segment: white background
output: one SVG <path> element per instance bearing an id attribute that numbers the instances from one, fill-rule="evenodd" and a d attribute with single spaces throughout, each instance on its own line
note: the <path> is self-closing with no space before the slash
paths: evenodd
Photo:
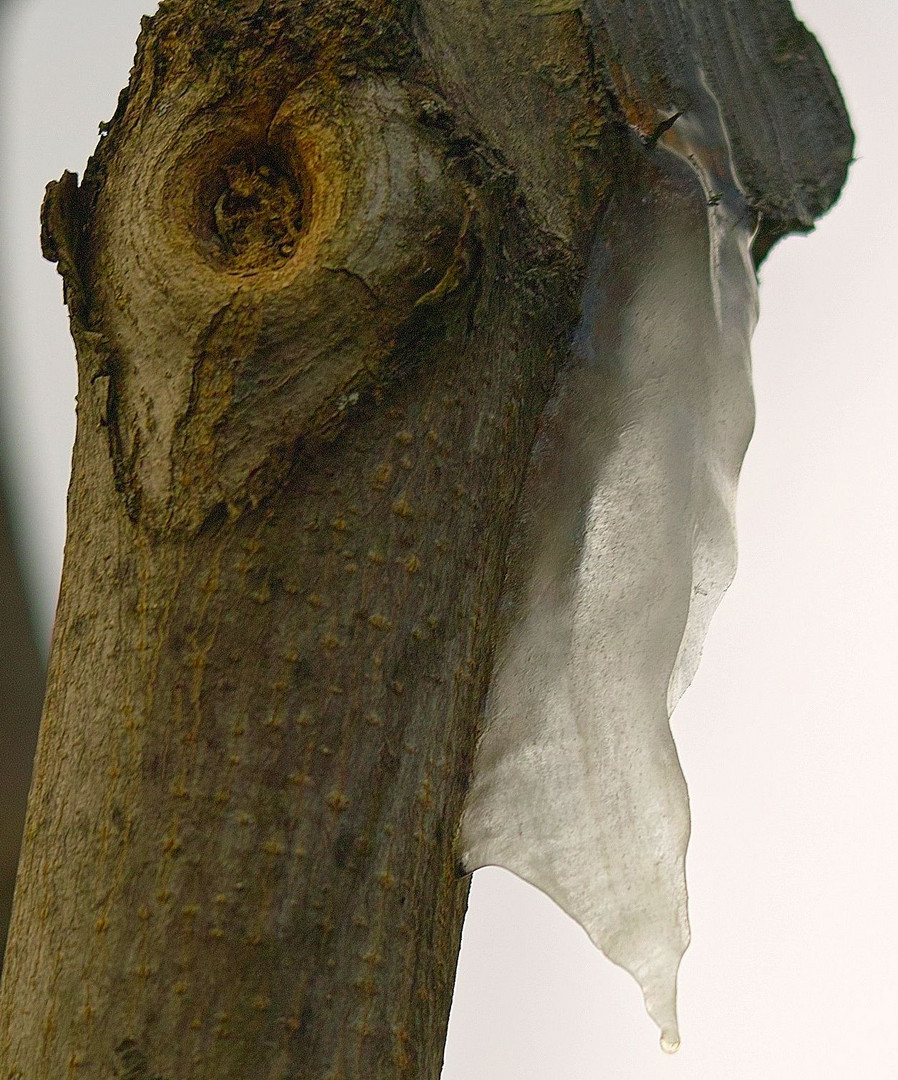
<path id="1" fill-rule="evenodd" d="M 674 729 L 692 797 L 693 837 L 688 861 L 693 939 L 681 972 L 682 1051 L 673 1059 L 662 1055 L 634 982 L 594 951 L 581 931 L 545 898 L 500 870 L 477 873 L 465 935 L 443 1080 L 880 1080 L 894 1075 L 894 1011 L 898 1002 L 898 768 L 896 631 L 898 508 L 896 413 L 898 382 L 895 255 L 898 242 L 895 70 L 898 63 L 898 10 L 891 0 L 801 0 L 798 12 L 819 36 L 841 81 L 859 137 L 857 163 L 842 201 L 811 237 L 786 239 L 762 268 L 762 318 L 754 347 L 759 418 L 740 493 L 740 572 L 712 627 L 699 676 L 674 717 Z M 0 27 L 2 206 L 0 219 L 3 453 L 15 470 L 20 520 L 44 635 L 52 618 L 64 533 L 64 501 L 73 428 L 74 363 L 55 269 L 39 260 L 38 211 L 44 184 L 67 168 L 80 172 L 128 74 L 140 14 L 153 10 L 153 0 L 6 0 Z"/>

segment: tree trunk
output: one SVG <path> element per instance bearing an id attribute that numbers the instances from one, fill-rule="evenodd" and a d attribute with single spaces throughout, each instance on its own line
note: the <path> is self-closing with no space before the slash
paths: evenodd
<path id="1" fill-rule="evenodd" d="M 852 147 L 840 96 L 816 44 L 782 2 L 539 3 L 522 0 L 168 0 L 143 27 L 131 80 L 80 185 L 69 173 L 47 190 L 43 244 L 62 271 L 79 361 L 78 420 L 63 587 L 0 1012 L 0 1076 L 4 1079 L 434 1078 L 439 1074 L 467 886 L 456 874 L 453 846 L 487 682 L 506 547 L 529 450 L 578 313 L 587 256 L 607 191 L 630 180 L 663 122 L 689 107 L 689 88 L 702 73 L 721 102 L 741 179 L 760 218 L 757 255 L 789 229 L 804 228 L 837 197 Z"/>

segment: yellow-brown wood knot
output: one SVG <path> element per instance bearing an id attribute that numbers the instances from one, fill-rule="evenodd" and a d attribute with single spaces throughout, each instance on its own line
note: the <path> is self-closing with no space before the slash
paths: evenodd
<path id="1" fill-rule="evenodd" d="M 251 272 L 285 262 L 295 251 L 303 225 L 304 196 L 301 183 L 291 172 L 285 161 L 265 146 L 247 148 L 221 167 L 218 184 L 211 187 L 211 219 L 200 219 L 197 225 L 210 230 L 213 249 L 217 248 L 222 267 L 233 272 Z"/>
<path id="2" fill-rule="evenodd" d="M 91 294 L 114 365 L 109 441 L 119 487 L 130 513 L 156 532 L 220 526 L 264 500 L 287 477 L 301 448 L 334 438 L 348 413 L 391 380 L 412 355 L 426 363 L 422 342 L 433 342 L 480 267 L 480 197 L 465 176 L 446 133 L 418 122 L 424 90 L 389 74 L 367 74 L 337 85 L 315 76 L 301 80 L 280 99 L 249 86 L 228 98 L 196 87 L 190 103 L 162 100 L 119 136 L 105 160 L 89 225 Z M 400 446 L 411 444 L 414 433 L 401 429 L 395 435 Z M 387 487 L 389 465 L 371 483 Z"/>

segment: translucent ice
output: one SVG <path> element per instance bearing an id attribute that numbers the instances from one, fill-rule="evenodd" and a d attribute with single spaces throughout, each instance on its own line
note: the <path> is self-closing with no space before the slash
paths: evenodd
<path id="1" fill-rule="evenodd" d="M 755 275 L 750 255 L 753 222 L 739 187 L 716 103 L 701 78 L 696 78 L 693 103 L 654 146 L 647 146 L 635 179 L 611 195 L 598 232 L 571 357 L 547 413 L 529 465 L 502 607 L 502 634 L 460 838 L 463 862 L 468 871 L 489 864 L 504 866 L 544 891 L 581 924 L 598 948 L 638 979 L 667 1051 L 679 1046 L 676 1000 L 677 971 L 689 938 L 684 863 L 690 825 L 687 792 L 669 727 L 669 714 L 695 673 L 708 623 L 735 570 L 734 503 L 737 478 L 753 425 L 749 344 L 756 317 Z"/>

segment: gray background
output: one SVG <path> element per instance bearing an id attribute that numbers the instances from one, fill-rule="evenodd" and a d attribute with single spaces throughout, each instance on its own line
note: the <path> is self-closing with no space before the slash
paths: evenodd
<path id="1" fill-rule="evenodd" d="M 681 971 L 682 1050 L 673 1060 L 663 1057 L 634 983 L 591 948 L 583 933 L 544 897 L 498 869 L 477 873 L 466 928 L 444 1080 L 718 1080 L 877 1080 L 893 1074 L 893 1009 L 898 1001 L 898 872 L 895 854 L 898 769 L 896 631 L 898 495 L 895 416 L 898 385 L 895 258 L 898 241 L 894 187 L 898 179 L 894 108 L 898 13 L 892 1 L 801 0 L 797 12 L 819 36 L 842 83 L 859 137 L 858 156 L 844 199 L 811 237 L 786 240 L 762 270 L 762 316 L 754 347 L 759 417 L 740 492 L 740 572 L 713 625 L 698 678 L 673 718 L 674 729 L 691 792 L 694 829 L 688 864 L 694 940 Z M 67 168 L 80 172 L 127 76 L 141 13 L 153 10 L 152 0 L 8 0 L 0 16 L 0 152 L 4 166 L 0 228 L 0 289 L 2 452 L 13 473 L 16 518 L 43 639 L 48 639 L 61 561 L 68 463 L 73 435 L 74 366 L 56 271 L 38 255 L 38 210 L 44 184 Z"/>

